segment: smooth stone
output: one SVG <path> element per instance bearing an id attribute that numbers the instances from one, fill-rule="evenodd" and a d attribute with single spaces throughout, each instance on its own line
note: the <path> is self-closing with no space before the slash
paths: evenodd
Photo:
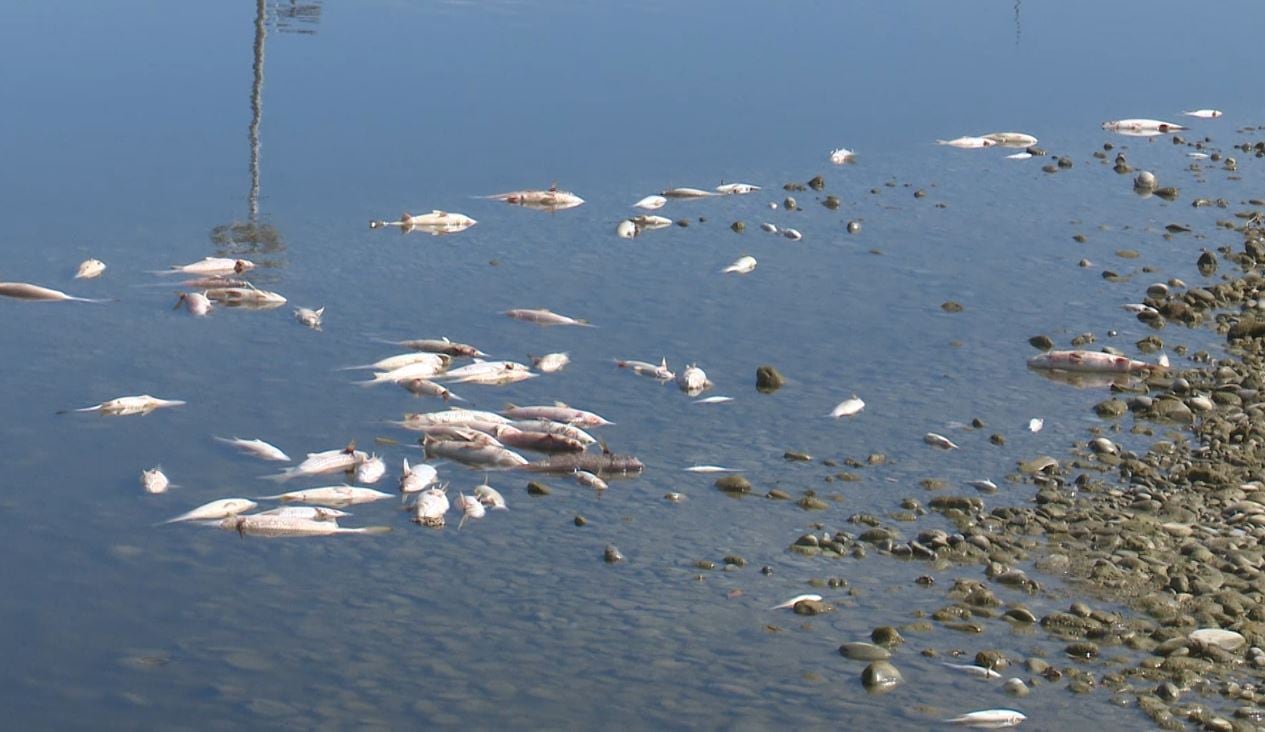
<path id="1" fill-rule="evenodd" d="M 904 682 L 902 674 L 893 664 L 885 660 L 879 660 L 869 664 L 862 672 L 862 683 L 870 691 L 886 691 Z"/>
<path id="2" fill-rule="evenodd" d="M 742 494 L 751 493 L 753 489 L 752 485 L 745 477 L 738 475 L 729 475 L 716 480 L 714 484 L 716 488 L 727 493 Z"/>
<path id="3" fill-rule="evenodd" d="M 1215 646 L 1228 651 L 1236 651 L 1246 643 L 1244 636 L 1236 632 L 1215 628 L 1202 628 L 1191 632 L 1187 637 L 1190 641 L 1205 646 Z"/>
<path id="4" fill-rule="evenodd" d="M 852 660 L 873 661 L 887 660 L 891 658 L 891 652 L 887 649 L 871 643 L 863 642 L 847 642 L 839 646 L 839 653 L 843 656 Z"/>
<path id="5" fill-rule="evenodd" d="M 763 393 L 771 393 L 782 387 L 785 383 L 785 379 L 781 373 L 774 367 L 770 365 L 762 365 L 756 369 L 756 386 L 757 390 Z"/>

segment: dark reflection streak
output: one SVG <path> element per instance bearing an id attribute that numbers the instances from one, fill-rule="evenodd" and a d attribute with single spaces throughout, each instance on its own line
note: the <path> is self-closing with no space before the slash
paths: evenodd
<path id="1" fill-rule="evenodd" d="M 1020 45 L 1021 29 L 1020 15 L 1021 5 L 1021 0 L 1015 0 L 1014 7 L 1015 40 L 1016 46 Z"/>
<path id="2" fill-rule="evenodd" d="M 265 13 L 265 0 L 257 0 L 257 9 L 255 21 L 253 80 L 251 96 L 251 106 L 252 116 L 249 130 L 250 152 L 250 169 L 251 185 L 248 197 L 249 217 L 250 222 L 256 222 L 259 212 L 260 172 L 260 131 L 262 112 L 262 95 L 264 60 L 264 43 L 266 34 Z"/>

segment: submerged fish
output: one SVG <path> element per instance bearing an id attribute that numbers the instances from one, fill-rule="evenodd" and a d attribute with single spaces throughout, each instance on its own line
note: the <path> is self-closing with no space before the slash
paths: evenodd
<path id="1" fill-rule="evenodd" d="M 1130 373 L 1146 371 L 1157 367 L 1152 364 L 1102 352 L 1075 350 L 1071 351 L 1051 351 L 1029 358 L 1027 364 L 1029 368 L 1059 370 L 1077 372 Z"/>
<path id="2" fill-rule="evenodd" d="M 326 486 L 288 492 L 276 495 L 260 497 L 260 500 L 278 500 L 288 503 L 294 502 L 311 503 L 339 508 L 391 498 L 390 494 L 373 489 L 348 485 Z"/>
<path id="3" fill-rule="evenodd" d="M 650 195 L 633 204 L 636 207 L 648 210 L 655 210 L 664 206 L 668 200 L 664 197 L 659 195 Z"/>
<path id="4" fill-rule="evenodd" d="M 838 148 L 831 151 L 829 158 L 831 163 L 838 165 L 842 165 L 853 160 L 855 155 L 854 151 L 849 150 L 845 148 Z"/>
<path id="5" fill-rule="evenodd" d="M 168 523 L 194 521 L 208 521 L 217 520 L 236 515 L 256 508 L 258 504 L 254 501 L 243 498 L 226 498 L 209 502 L 164 522 Z"/>
<path id="6" fill-rule="evenodd" d="M 754 270 L 757 265 L 757 260 L 753 257 L 748 255 L 740 257 L 731 264 L 723 269 L 721 273 L 728 273 L 745 274 Z"/>
<path id="7" fill-rule="evenodd" d="M 545 326 L 566 325 L 593 327 L 587 320 L 573 318 L 552 312 L 548 309 L 512 309 L 502 312 L 508 317 Z"/>
<path id="8" fill-rule="evenodd" d="M 396 341 L 385 341 L 390 344 L 396 345 L 414 350 L 447 355 L 455 357 L 482 357 L 487 355 L 472 345 L 454 342 L 445 337 L 438 339 L 416 339 Z"/>
<path id="9" fill-rule="evenodd" d="M 353 528 L 339 526 L 336 521 L 322 520 L 312 520 L 283 515 L 255 514 L 243 516 L 233 516 L 220 521 L 219 526 L 226 530 L 235 531 L 244 536 L 248 535 L 266 538 L 325 536 L 344 534 L 384 534 L 390 532 L 391 528 L 387 526 L 376 526 Z"/>
<path id="10" fill-rule="evenodd" d="M 171 274 L 180 273 L 204 275 L 214 275 L 235 273 L 240 274 L 255 268 L 255 263 L 242 259 L 207 257 L 199 261 L 184 265 L 176 265 L 161 274 Z"/>
<path id="11" fill-rule="evenodd" d="M 819 602 L 823 599 L 821 595 L 815 594 L 802 594 L 791 598 L 770 608 L 771 610 L 786 609 L 793 609 L 796 604 L 804 601 Z"/>
<path id="12" fill-rule="evenodd" d="M 542 355 L 544 356 L 532 356 L 532 366 L 542 373 L 554 373 L 560 371 L 571 362 L 569 356 L 566 352 L 559 352 Z"/>
<path id="13" fill-rule="evenodd" d="M 325 310 L 324 306 L 317 309 L 297 308 L 294 312 L 295 318 L 300 324 L 318 331 L 321 330 L 323 314 Z"/>
<path id="14" fill-rule="evenodd" d="M 680 187 L 663 191 L 661 195 L 667 198 L 688 199 L 710 197 L 716 196 L 721 194 L 711 191 L 687 187 Z"/>
<path id="15" fill-rule="evenodd" d="M 160 467 L 143 470 L 141 476 L 141 484 L 146 493 L 153 494 L 160 494 L 165 492 L 171 485 L 169 480 Z"/>
<path id="16" fill-rule="evenodd" d="M 210 300 L 205 294 L 196 292 L 181 292 L 175 307 L 179 308 L 183 303 L 191 314 L 198 317 L 204 317 L 214 308 Z"/>
<path id="17" fill-rule="evenodd" d="M 61 291 L 28 283 L 0 282 L 0 296 L 33 301 L 68 301 L 98 303 L 107 301 L 100 299 L 93 299 L 73 296 Z"/>
<path id="18" fill-rule="evenodd" d="M 947 662 L 940 662 L 944 667 L 983 679 L 996 679 L 1001 678 L 1001 674 L 994 670 L 988 667 L 971 664 L 958 664 Z"/>
<path id="19" fill-rule="evenodd" d="M 581 471 L 585 471 L 601 476 L 639 474 L 644 468 L 644 464 L 635 457 L 628 455 L 579 453 L 573 454 L 555 455 L 541 461 L 534 462 L 521 466 L 521 469 L 534 472 L 565 475 Z"/>
<path id="20" fill-rule="evenodd" d="M 854 416 L 862 411 L 866 406 L 864 401 L 853 394 L 849 398 L 839 403 L 832 411 L 829 416 L 834 418 L 849 417 Z"/>
<path id="21" fill-rule="evenodd" d="M 1187 111 L 1182 112 L 1183 115 L 1205 119 L 1210 119 L 1219 117 L 1223 114 L 1220 110 L 1212 109 L 1197 109 L 1199 110 Z"/>
<path id="22" fill-rule="evenodd" d="M 996 141 L 987 137 L 971 136 L 963 136 L 949 140 L 936 139 L 937 144 L 951 146 L 962 149 L 971 149 L 991 147 L 998 144 Z"/>
<path id="23" fill-rule="evenodd" d="M 156 398 L 149 395 L 121 397 L 109 400 L 98 405 L 72 410 L 76 412 L 89 412 L 96 411 L 107 416 L 147 415 L 156 409 L 186 405 L 186 402 L 179 400 L 168 400 Z"/>
<path id="24" fill-rule="evenodd" d="M 633 360 L 627 360 L 615 359 L 616 367 L 628 369 L 634 373 L 640 375 L 648 376 L 663 381 L 669 381 L 675 379 L 675 374 L 668 368 L 665 356 L 658 365 L 648 362 Z"/>
<path id="25" fill-rule="evenodd" d="M 247 453 L 265 460 L 290 462 L 290 457 L 278 448 L 260 439 L 247 440 L 238 438 L 225 438 L 216 436 L 215 440 L 231 445 Z"/>
<path id="26" fill-rule="evenodd" d="M 105 263 L 95 258 L 91 258 L 81 262 L 74 277 L 77 279 L 90 279 L 98 277 L 105 271 L 106 267 Z"/>
<path id="27" fill-rule="evenodd" d="M 935 433 L 927 433 L 922 440 L 929 445 L 942 449 L 950 450 L 951 449 L 959 449 L 959 446 L 954 443 L 946 437 Z"/>
<path id="28" fill-rule="evenodd" d="M 404 234 L 418 229 L 435 236 L 461 232 L 475 225 L 477 221 L 461 213 L 455 213 L 438 210 L 433 210 L 429 213 L 415 216 L 406 212 L 396 221 L 386 221 L 380 220 L 370 221 L 369 225 L 371 229 L 381 228 L 390 226 L 399 227 Z"/>
<path id="29" fill-rule="evenodd" d="M 1019 711 L 1005 709 L 990 709 L 972 712 L 944 720 L 947 723 L 982 728 L 996 729 L 1016 726 L 1023 722 L 1027 717 Z"/>

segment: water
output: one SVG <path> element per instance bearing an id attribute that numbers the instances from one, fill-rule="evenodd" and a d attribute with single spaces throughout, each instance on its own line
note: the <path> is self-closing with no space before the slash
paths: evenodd
<path id="1" fill-rule="evenodd" d="M 1085 330 L 1125 350 L 1150 331 L 1116 307 L 1167 275 L 1193 280 L 1197 248 L 1226 242 L 1160 235 L 1171 221 L 1208 231 L 1225 212 L 1188 206 L 1195 194 L 1237 201 L 1260 192 L 1260 169 L 1244 159 L 1241 182 L 1215 167 L 1189 172 L 1184 147 L 1102 133 L 1100 121 L 1217 105 L 1227 117 L 1190 125 L 1228 146 L 1235 128 L 1265 120 L 1253 89 L 1255 4 L 1106 6 L 1091 3 L 857 4 L 645 3 L 625 7 L 536 0 L 521 3 L 270 3 L 257 32 L 255 5 L 13 4 L 0 31 L 0 91 L 9 112 L 0 141 L 3 277 L 116 300 L 106 305 L 2 303 L 4 491 L 3 707 L 21 728 L 459 726 L 820 728 L 840 722 L 927 729 L 936 718 L 996 705 L 1023 708 L 1033 729 L 1147 726 L 1139 712 L 1107 705 L 1103 691 L 1074 706 L 1052 685 L 1016 702 L 993 686 L 951 676 L 916 651 L 999 648 L 1015 657 L 1061 651 L 1046 635 L 989 627 L 983 637 L 914 633 L 896 658 L 909 683 L 886 696 L 868 696 L 835 646 L 941 606 L 954 577 L 981 578 L 978 566 L 939 570 L 933 589 L 912 582 L 930 567 L 883 558 L 837 562 L 799 558 L 784 548 L 815 522 L 842 529 L 852 513 L 891 514 L 904 496 L 928 499 L 918 480 L 1001 479 L 1020 460 L 1082 440 L 1101 392 L 1051 383 L 1024 369 L 1027 336 L 1047 332 L 1062 343 Z M 613 449 L 641 456 L 648 470 L 600 496 L 555 477 L 551 497 L 529 498 L 522 476 L 492 475 L 511 507 L 458 530 L 418 530 L 391 503 L 357 507 L 354 525 L 391 524 L 388 536 L 268 542 L 197 527 L 152 525 L 212 498 L 275 492 L 260 476 L 275 470 L 210 440 L 211 435 L 264 437 L 293 454 L 410 435 L 384 421 L 441 406 L 388 386 L 360 389 L 339 368 L 392 353 L 373 339 L 446 336 L 474 343 L 497 358 L 567 350 L 574 361 L 566 371 L 505 388 L 454 386 L 479 407 L 566 400 L 618 422 L 600 432 Z M 171 310 L 175 289 L 149 272 L 221 253 L 264 263 L 254 280 L 289 297 L 291 305 L 269 312 L 219 310 L 204 320 Z M 660 213 L 692 223 L 622 241 L 612 231 L 634 200 L 673 185 L 712 187 L 724 179 L 765 185 L 755 196 L 672 203 Z M 732 403 L 707 407 L 613 367 L 612 357 L 659 360 L 698 362 Z M 931 141 L 1000 129 L 1028 130 L 1076 166 L 1053 177 L 998 150 L 954 151 Z M 756 498 L 733 500 L 681 468 L 700 462 L 741 468 L 759 489 L 814 490 L 840 502 L 822 514 Z M 1142 199 L 1090 153 L 1109 140 L 1184 193 L 1176 203 Z M 434 208 L 465 212 L 481 223 L 451 238 L 368 230 L 365 221 Z M 139 392 L 188 400 L 187 407 L 118 420 L 54 412 Z M 549 215 L 474 197 L 555 181 L 589 203 Z M 851 591 L 826 591 L 840 611 L 811 621 L 766 609 L 826 575 L 846 577 Z M 783 184 L 821 173 L 844 208 L 828 212 L 812 192 L 794 193 L 804 211 L 771 210 Z M 541 329 L 500 316 L 509 307 L 546 307 L 595 322 L 595 329 Z M 889 459 L 854 483 L 825 483 L 822 459 L 862 458 L 877 450 Z M 138 472 L 160 462 L 179 487 L 160 497 L 141 494 Z M 236 246 L 212 232 L 255 218 L 270 243 Z M 1040 578 L 1050 591 L 1034 597 L 997 589 L 1038 612 L 1067 605 L 1056 578 Z M 755 367 L 775 363 L 790 383 L 772 397 L 751 389 Z M 328 307 L 323 333 L 293 323 L 289 306 Z M 851 422 L 822 417 L 853 391 L 869 406 Z M 94 255 L 110 266 L 100 281 L 71 281 L 77 262 Z M 925 431 L 948 433 L 964 449 L 945 455 L 921 444 Z M 744 279 L 716 273 L 743 252 L 761 263 Z M 1005 484 L 988 505 L 1024 504 L 1031 486 Z M 444 465 L 454 490 L 470 490 L 483 475 Z M 758 231 L 761 220 L 802 230 L 798 244 Z M 698 571 L 695 560 L 747 559 L 740 571 Z M 838 145 L 859 151 L 856 164 L 834 168 L 825 158 Z M 403 446 L 374 446 L 394 466 L 420 454 Z M 1170 328 L 1160 336 L 1199 348 L 1215 340 Z M 600 561 L 609 542 L 629 557 L 618 567 Z M 818 463 L 785 463 L 785 449 L 808 451 Z M 1124 286 L 1101 279 L 1103 268 L 1135 276 Z M 1039 435 L 1023 429 L 1033 415 L 1047 420 Z M 986 430 L 954 428 L 978 415 Z M 944 525 L 933 515 L 904 530 Z"/>

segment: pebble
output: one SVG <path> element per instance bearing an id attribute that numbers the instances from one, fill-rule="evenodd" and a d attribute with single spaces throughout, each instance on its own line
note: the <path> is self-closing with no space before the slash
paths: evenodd
<path id="1" fill-rule="evenodd" d="M 904 679 L 899 670 L 887 660 L 877 660 L 866 666 L 861 675 L 862 682 L 866 689 L 872 691 L 887 691 L 902 683 Z"/>

